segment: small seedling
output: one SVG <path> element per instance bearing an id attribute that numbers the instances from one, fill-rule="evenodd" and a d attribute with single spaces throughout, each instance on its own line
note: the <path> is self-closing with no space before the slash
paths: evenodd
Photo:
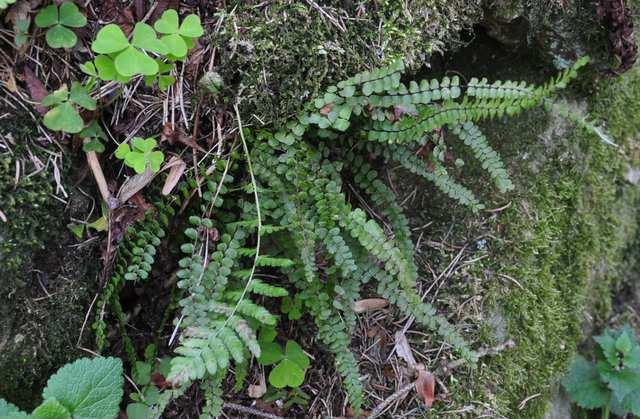
<path id="1" fill-rule="evenodd" d="M 617 331 L 606 329 L 603 334 L 594 338 L 598 344 L 595 363 L 591 362 L 580 356 L 573 362 L 567 375 L 561 382 L 571 398 L 577 405 L 585 409 L 602 409 L 602 419 L 608 419 L 611 412 L 619 416 L 624 416 L 629 413 L 640 416 L 640 349 L 633 331 L 628 325 Z"/>
<path id="2" fill-rule="evenodd" d="M 144 23 L 137 23 L 133 30 L 131 44 L 118 25 L 112 24 L 107 25 L 98 32 L 96 39 L 92 44 L 91 49 L 98 54 L 105 54 L 99 61 L 97 56 L 94 67 L 105 75 L 111 76 L 104 79 L 115 79 L 114 71 L 126 78 L 139 74 L 150 76 L 157 74 L 159 70 L 156 60 L 146 53 L 154 53 L 162 55 L 167 54 L 167 46 L 157 38 L 156 33 L 152 27 Z"/>
<path id="3" fill-rule="evenodd" d="M 167 47 L 167 57 L 173 60 L 182 60 L 186 56 L 189 49 L 193 48 L 195 39 L 203 35 L 204 32 L 200 22 L 200 18 L 196 15 L 187 15 L 180 25 L 177 10 L 169 9 L 164 12 L 161 17 L 155 22 L 154 27 L 158 33 L 163 34 L 161 40 Z"/>
<path id="4" fill-rule="evenodd" d="M 46 41 L 49 46 L 53 48 L 71 48 L 75 46 L 77 42 L 77 37 L 73 31 L 68 28 L 79 28 L 85 26 L 87 22 L 86 17 L 82 14 L 74 3 L 69 2 L 65 2 L 58 6 L 53 4 L 44 8 L 36 15 L 35 22 L 38 27 L 43 28 L 49 28 L 46 33 Z"/>
<path id="5" fill-rule="evenodd" d="M 69 93 L 66 83 L 57 90 L 43 99 L 41 105 L 49 107 L 54 107 L 46 113 L 43 119 L 44 125 L 48 128 L 54 131 L 61 131 L 69 133 L 79 133 L 84 127 L 84 122 L 79 113 L 76 105 L 89 110 L 96 110 L 96 102 L 89 94 L 86 88 L 77 82 L 73 82 Z"/>
<path id="6" fill-rule="evenodd" d="M 95 152 L 100 153 L 104 152 L 105 148 L 104 144 L 101 142 L 107 139 L 106 135 L 100 126 L 98 122 L 94 118 L 91 123 L 80 132 L 79 136 L 84 139 L 83 146 L 83 151 L 88 152 L 94 151 Z"/>
<path id="7" fill-rule="evenodd" d="M 117 149 L 115 154 L 117 158 L 123 160 L 126 165 L 132 168 L 139 174 L 143 173 L 149 166 L 153 172 L 158 172 L 164 160 L 164 154 L 160 151 L 154 150 L 157 144 L 156 140 L 152 138 L 143 139 L 139 137 L 134 137 L 132 141 L 132 148 L 126 143 L 122 143 Z"/>
<path id="8" fill-rule="evenodd" d="M 275 342 L 276 333 L 274 328 L 262 328 L 259 341 L 261 349 L 261 355 L 258 359 L 259 363 L 264 366 L 275 365 L 268 377 L 269 383 L 276 388 L 283 388 L 287 387 L 296 388 L 301 386 L 304 381 L 305 373 L 310 364 L 310 360 L 297 342 L 288 339 L 283 352 L 281 345 Z"/>
<path id="9" fill-rule="evenodd" d="M 29 415 L 4 400 L 0 398 L 0 418 L 7 419 L 26 419 L 30 418 L 41 419 L 89 418 L 98 419 L 113 419 L 118 415 L 120 401 L 123 395 L 123 369 L 121 360 L 116 358 L 83 358 L 62 367 L 57 373 L 50 377 L 42 394 L 43 402 Z"/>

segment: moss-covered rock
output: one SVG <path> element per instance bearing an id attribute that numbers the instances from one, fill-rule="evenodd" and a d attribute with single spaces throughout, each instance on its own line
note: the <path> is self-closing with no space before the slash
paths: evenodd
<path id="1" fill-rule="evenodd" d="M 77 246 L 66 227 L 70 216 L 82 218 L 88 214 L 91 202 L 76 189 L 70 186 L 64 168 L 70 166 L 70 160 L 56 163 L 61 168 L 62 184 L 69 196 L 56 196 L 51 155 L 33 141 L 32 122 L 26 113 L 18 112 L 10 118 L 3 118 L 0 128 L 0 135 L 8 147 L 0 150 L 0 209 L 8 220 L 0 223 L 0 396 L 28 410 L 39 402 L 39 395 L 48 377 L 62 365 L 80 355 L 77 345 L 85 314 L 94 292 L 98 266 L 95 243 Z"/>

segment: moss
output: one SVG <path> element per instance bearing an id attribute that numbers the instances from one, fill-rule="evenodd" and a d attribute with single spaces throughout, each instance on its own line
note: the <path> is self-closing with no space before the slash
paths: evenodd
<path id="1" fill-rule="evenodd" d="M 90 202 L 74 188 L 69 186 L 65 169 L 61 171 L 62 181 L 69 195 L 66 204 L 54 198 L 53 176 L 49 166 L 38 172 L 32 159 L 47 163 L 49 156 L 33 140 L 33 135 L 28 129 L 32 124 L 28 116 L 20 112 L 13 114 L 13 120 L 4 119 L 0 127 L 0 138 L 12 139 L 11 152 L 0 152 L 0 208 L 7 217 L 7 222 L 0 222 L 0 384 L 0 396 L 26 409 L 30 409 L 39 402 L 39 395 L 48 377 L 63 364 L 81 355 L 75 345 L 95 286 L 95 273 L 98 267 L 94 245 L 69 248 L 69 244 L 75 244 L 65 226 L 69 216 L 84 217 L 88 213 Z M 15 185 L 16 163 L 21 168 L 19 180 Z"/>
<path id="2" fill-rule="evenodd" d="M 363 70 L 384 64 L 398 57 L 408 57 L 409 61 L 421 64 L 429 62 L 431 54 L 450 48 L 459 42 L 459 30 L 470 27 L 481 18 L 480 1 L 454 0 L 422 0 L 408 3 L 388 0 L 359 2 L 345 1 L 322 2 L 322 13 L 307 2 L 281 1 L 272 2 L 232 2 L 221 15 L 223 25 L 212 41 L 214 45 L 221 45 L 219 70 L 230 90 L 226 93 L 240 98 L 243 115 L 251 116 L 258 123 L 280 122 L 296 111 L 322 87 Z"/>
<path id="3" fill-rule="evenodd" d="M 607 132 L 624 145 L 624 153 L 600 142 L 590 134 L 561 125 L 543 131 L 543 121 L 532 114 L 503 128 L 492 131 L 494 143 L 513 137 L 515 131 L 521 140 L 502 151 L 507 155 L 519 150 L 520 162 L 511 166 L 516 173 L 518 195 L 513 197 L 511 207 L 496 218 L 493 234 L 498 238 L 490 242 L 491 260 L 478 267 L 479 276 L 491 272 L 487 312 L 499 312 L 506 322 L 508 336 L 516 341 L 516 347 L 495 358 L 487 359 L 475 381 L 478 392 L 491 399 L 494 412 L 512 418 L 540 418 L 544 416 L 553 387 L 566 369 L 584 333 L 606 321 L 611 310 L 609 288 L 618 278 L 624 248 L 636 230 L 636 208 L 639 201 L 638 191 L 622 179 L 630 160 L 638 162 L 640 157 L 629 140 L 640 132 L 640 77 L 636 71 L 618 80 L 605 80 L 597 84 L 589 105 L 590 114 L 598 120 L 607 120 Z M 486 344 L 495 344 L 492 322 L 488 322 L 481 336 Z M 521 407 L 520 402 L 530 396 L 535 396 Z M 514 278 L 521 287 L 506 278 Z M 523 160 L 523 149 L 529 158 Z"/>

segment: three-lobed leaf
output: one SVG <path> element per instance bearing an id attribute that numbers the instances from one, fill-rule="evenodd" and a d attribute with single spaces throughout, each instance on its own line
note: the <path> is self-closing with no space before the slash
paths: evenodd
<path id="1" fill-rule="evenodd" d="M 269 382 L 276 388 L 292 387 L 293 388 L 298 387 L 304 382 L 305 371 L 309 366 L 310 362 L 308 357 L 297 343 L 291 340 L 287 341 L 284 352 L 279 344 L 271 341 L 265 341 L 271 339 L 271 334 L 267 337 L 261 336 L 261 354 L 258 359 L 259 363 L 266 366 L 276 364 L 269 374 Z"/>
<path id="2" fill-rule="evenodd" d="M 74 419 L 112 419 L 117 416 L 119 409 L 119 404 L 123 394 L 123 369 L 121 360 L 116 358 L 97 358 L 91 359 L 83 358 L 61 368 L 57 373 L 50 377 L 43 392 L 44 400 L 55 399 L 70 412 Z"/>
<path id="3" fill-rule="evenodd" d="M 124 160 L 125 164 L 135 170 L 139 174 L 143 173 L 146 169 L 148 165 L 153 172 L 158 172 L 162 163 L 164 160 L 164 154 L 159 151 L 153 151 L 157 144 L 157 142 L 152 138 L 143 139 L 139 137 L 135 137 L 132 141 L 132 147 L 125 143 L 120 144 L 115 154 L 118 159 Z"/>
<path id="4" fill-rule="evenodd" d="M 177 10 L 170 9 L 164 12 L 160 18 L 154 24 L 155 30 L 163 35 L 161 39 L 166 46 L 169 54 L 174 58 L 181 59 L 186 56 L 188 51 L 193 45 L 193 39 L 202 36 L 204 32 L 200 22 L 200 18 L 196 15 L 187 15 L 180 26 L 179 21 Z"/>
<path id="5" fill-rule="evenodd" d="M 43 28 L 49 28 L 46 33 L 45 37 L 48 45 L 54 48 L 72 48 L 77 42 L 77 37 L 73 31 L 67 28 L 77 28 L 85 26 L 87 21 L 85 17 L 74 3 L 68 2 L 64 2 L 59 7 L 54 4 L 48 6 L 42 9 L 36 16 L 35 20 L 36 26 Z"/>

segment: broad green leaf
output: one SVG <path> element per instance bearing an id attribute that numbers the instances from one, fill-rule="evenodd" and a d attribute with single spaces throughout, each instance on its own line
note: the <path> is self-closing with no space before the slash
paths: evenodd
<path id="1" fill-rule="evenodd" d="M 148 159 L 152 170 L 153 172 L 157 172 L 159 171 L 164 160 L 164 154 L 160 151 L 155 151 L 151 152 Z"/>
<path id="2" fill-rule="evenodd" d="M 79 10 L 75 3 L 69 2 L 65 2 L 60 5 L 59 12 L 59 23 L 65 26 L 77 28 L 85 26 L 87 22 L 86 18 Z"/>
<path id="3" fill-rule="evenodd" d="M 616 340 L 615 347 L 616 349 L 624 354 L 626 354 L 630 352 L 632 348 L 632 343 L 631 339 L 626 331 L 623 331 L 620 335 Z"/>
<path id="4" fill-rule="evenodd" d="M 624 368 L 617 370 L 602 362 L 598 363 L 598 371 L 602 380 L 606 382 L 613 393 L 613 397 L 619 401 L 622 401 L 627 395 L 640 388 L 640 371 L 628 368 Z"/>
<path id="5" fill-rule="evenodd" d="M 96 37 L 91 46 L 92 51 L 101 54 L 112 54 L 121 51 L 129 46 L 129 42 L 119 26 L 115 24 L 108 24 L 97 33 Z"/>
<path id="6" fill-rule="evenodd" d="M 40 10 L 40 12 L 36 15 L 35 22 L 36 26 L 43 28 L 52 26 L 58 23 L 59 19 L 58 18 L 58 8 L 54 3 Z"/>
<path id="7" fill-rule="evenodd" d="M 598 372 L 594 364 L 589 362 L 582 357 L 578 356 L 573 362 L 567 375 L 562 381 L 563 385 L 573 401 L 579 406 L 588 409 L 593 409 L 605 406 L 610 401 L 610 392 L 600 380 Z"/>
<path id="8" fill-rule="evenodd" d="M 117 72 L 115 68 L 115 65 L 112 59 L 106 55 L 97 55 L 94 61 L 98 74 L 101 80 L 108 81 L 115 80 L 117 77 Z"/>
<path id="9" fill-rule="evenodd" d="M 624 355 L 623 362 L 624 366 L 630 368 L 634 369 L 636 368 L 640 368 L 640 346 L 635 345 L 627 354 Z"/>
<path id="10" fill-rule="evenodd" d="M 274 327 L 264 326 L 260 328 L 259 338 L 258 339 L 261 347 L 263 343 L 273 342 L 275 339 L 277 335 L 277 333 Z"/>
<path id="11" fill-rule="evenodd" d="M 20 410 L 18 407 L 12 404 L 1 398 L 0 399 L 0 418 L 15 419 L 27 419 L 28 415 Z"/>
<path id="12" fill-rule="evenodd" d="M 288 359 L 283 359 L 277 366 L 272 369 L 269 375 L 269 380 L 270 384 L 277 388 L 292 387 L 298 387 L 304 382 L 304 371 L 294 362 Z"/>
<path id="13" fill-rule="evenodd" d="M 616 347 L 615 348 L 616 339 L 611 335 L 609 330 L 607 328 L 603 334 L 598 336 L 594 337 L 594 339 L 599 345 L 603 355 L 608 362 L 613 366 L 617 366 L 619 362 Z"/>
<path id="14" fill-rule="evenodd" d="M 35 419 L 71 419 L 71 415 L 67 408 L 58 402 L 55 398 L 51 398 L 46 400 L 38 407 L 32 412 L 31 417 Z"/>
<path id="15" fill-rule="evenodd" d="M 123 142 L 123 143 L 120 144 L 116 150 L 115 154 L 116 158 L 120 159 L 124 159 L 131 151 L 129 144 Z"/>
<path id="16" fill-rule="evenodd" d="M 162 41 L 157 38 L 156 33 L 151 26 L 144 23 L 137 23 L 134 28 L 132 40 L 132 46 L 163 55 L 167 54 L 167 47 Z"/>
<path id="17" fill-rule="evenodd" d="M 49 46 L 53 48 L 72 48 L 77 42 L 77 37 L 73 31 L 61 25 L 57 24 L 47 30 L 46 35 L 46 41 Z"/>
<path id="18" fill-rule="evenodd" d="M 154 415 L 153 411 L 146 405 L 141 403 L 132 403 L 127 406 L 126 410 L 127 418 L 130 419 L 153 419 Z"/>
<path id="19" fill-rule="evenodd" d="M 200 20 L 199 15 L 191 14 L 186 16 L 180 26 L 179 33 L 181 35 L 190 38 L 196 38 L 202 36 L 204 33 Z"/>
<path id="20" fill-rule="evenodd" d="M 179 19 L 177 11 L 173 9 L 169 9 L 164 11 L 160 18 L 154 23 L 154 27 L 159 33 L 166 34 L 171 34 L 179 32 Z"/>
<path id="21" fill-rule="evenodd" d="M 143 139 L 140 137 L 134 137 L 132 141 L 133 148 L 139 151 L 144 153 L 149 152 L 155 148 L 157 144 L 156 140 L 152 138 Z"/>
<path id="22" fill-rule="evenodd" d="M 98 76 L 97 70 L 93 62 L 91 61 L 87 61 L 87 62 L 80 64 L 79 65 L 80 68 L 85 74 L 96 77 Z"/>
<path id="23" fill-rule="evenodd" d="M 97 358 L 91 359 L 83 358 L 61 368 L 57 373 L 50 377 L 43 392 L 43 399 L 55 398 L 70 411 L 74 419 L 112 419 L 117 416 L 123 393 L 123 370 L 121 360 L 116 358 Z"/>
<path id="24" fill-rule="evenodd" d="M 50 106 L 58 104 L 67 101 L 69 94 L 67 85 L 63 84 L 62 86 L 51 94 L 42 99 L 41 105 L 45 106 Z"/>
<path id="25" fill-rule="evenodd" d="M 171 76 L 159 76 L 158 81 L 159 88 L 163 91 L 174 84 L 176 80 L 175 77 Z"/>
<path id="26" fill-rule="evenodd" d="M 136 361 L 135 366 L 133 370 L 133 375 L 132 377 L 135 383 L 140 386 L 146 386 L 150 381 L 152 369 L 151 365 L 145 362 L 140 361 Z"/>
<path id="27" fill-rule="evenodd" d="M 145 159 L 145 155 L 143 153 L 135 151 L 131 151 L 125 158 L 125 164 L 135 170 L 135 172 L 139 174 L 144 173 L 147 163 Z"/>
<path id="28" fill-rule="evenodd" d="M 182 57 L 186 56 L 187 52 L 187 46 L 184 40 L 181 35 L 175 34 L 162 36 L 161 40 L 166 46 L 167 51 L 172 55 L 176 57 Z"/>
<path id="29" fill-rule="evenodd" d="M 130 46 L 119 54 L 115 59 L 115 67 L 118 73 L 124 76 L 129 77 L 139 74 L 148 75 L 155 75 L 158 71 L 158 66 L 155 60 L 141 52 L 132 46 Z"/>
<path id="30" fill-rule="evenodd" d="M 266 366 L 275 364 L 283 359 L 284 355 L 280 346 L 280 345 L 274 342 L 260 342 L 261 354 L 258 360 L 259 363 Z"/>
<path id="31" fill-rule="evenodd" d="M 96 110 L 96 102 L 90 95 L 84 86 L 79 83 L 74 81 L 72 84 L 69 99 L 72 102 L 86 109 L 91 110 Z"/>
<path id="32" fill-rule="evenodd" d="M 292 340 L 288 340 L 286 346 L 286 357 L 298 365 L 303 370 L 309 367 L 310 361 L 308 357 L 304 352 L 298 343 Z"/>
<path id="33" fill-rule="evenodd" d="M 79 133 L 84 127 L 84 122 L 73 105 L 68 102 L 64 102 L 51 109 L 44 115 L 43 122 L 46 127 L 54 131 L 61 131 L 69 133 Z"/>

